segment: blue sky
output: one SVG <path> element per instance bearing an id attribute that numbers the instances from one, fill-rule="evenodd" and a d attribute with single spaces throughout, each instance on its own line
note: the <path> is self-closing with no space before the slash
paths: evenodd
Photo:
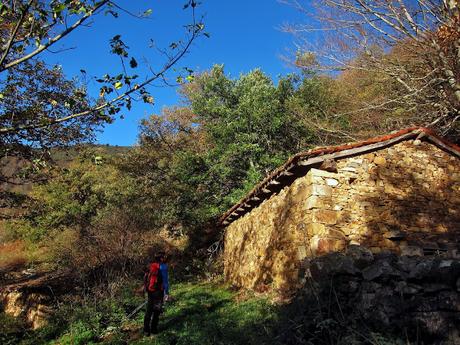
<path id="1" fill-rule="evenodd" d="M 278 76 L 294 71 L 280 56 L 294 51 L 293 37 L 280 31 L 279 27 L 287 21 L 294 22 L 306 19 L 291 7 L 282 4 L 275 0 L 203 0 L 197 10 L 200 15 L 204 15 L 206 31 L 210 33 L 210 38 L 202 38 L 194 44 L 190 52 L 181 62 L 181 66 L 187 66 L 196 71 L 208 70 L 213 64 L 224 64 L 227 73 L 233 77 L 259 67 L 276 80 Z M 119 33 L 139 63 L 139 74 L 146 71 L 143 56 L 153 66 L 161 66 L 161 60 L 156 50 L 148 47 L 152 38 L 159 48 L 167 45 L 183 36 L 183 25 L 190 20 L 190 12 L 181 8 L 186 0 L 119 0 L 119 4 L 136 14 L 152 8 L 152 14 L 149 19 L 141 20 L 122 13 L 117 20 L 109 16 L 99 15 L 90 26 L 82 28 L 74 32 L 58 46 L 54 46 L 54 50 L 72 48 L 55 54 L 48 53 L 45 57 L 47 62 L 60 64 L 69 77 L 79 75 L 81 69 L 85 69 L 88 76 L 101 76 L 105 73 L 115 74 L 120 72 L 120 65 L 117 58 L 109 54 L 109 39 Z M 124 112 L 126 116 L 105 127 L 97 137 L 98 143 L 124 146 L 136 144 L 139 120 L 153 113 L 159 114 L 163 107 L 178 104 L 180 100 L 177 94 L 177 89 L 172 87 L 155 87 L 150 89 L 155 99 L 155 106 L 149 106 L 139 103 L 134 105 L 130 112 Z M 97 94 L 97 83 L 89 82 L 89 89 L 93 96 Z"/>

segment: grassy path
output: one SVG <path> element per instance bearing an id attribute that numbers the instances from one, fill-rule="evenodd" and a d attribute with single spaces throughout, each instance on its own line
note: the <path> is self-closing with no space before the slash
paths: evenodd
<path id="1" fill-rule="evenodd" d="M 211 344 L 267 344 L 272 342 L 270 326 L 276 317 L 266 299 L 252 298 L 236 303 L 233 292 L 213 284 L 182 284 L 176 287 L 173 294 L 174 300 L 166 306 L 165 311 L 160 320 L 160 334 L 152 337 L 129 341 L 133 344 L 156 344 L 160 345 L 173 344 Z M 141 325 L 143 314 L 136 319 L 136 324 Z"/>

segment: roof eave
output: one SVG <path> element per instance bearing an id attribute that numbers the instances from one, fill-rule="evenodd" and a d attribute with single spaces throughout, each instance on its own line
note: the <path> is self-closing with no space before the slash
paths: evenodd
<path id="1" fill-rule="evenodd" d="M 283 165 L 276 169 L 265 178 L 243 198 L 226 212 L 222 216 L 219 220 L 218 224 L 222 226 L 226 226 L 244 215 L 264 201 L 299 177 L 305 174 L 313 167 L 320 164 L 329 159 L 341 159 L 372 152 L 394 145 L 400 142 L 416 138 L 422 139 L 430 142 L 441 149 L 459 158 L 460 158 L 460 147 L 449 142 L 442 138 L 437 136 L 431 129 L 427 128 L 414 127 L 405 129 L 388 135 L 372 138 L 365 141 L 337 146 L 321 148 L 311 150 L 298 153 L 287 160 Z"/>

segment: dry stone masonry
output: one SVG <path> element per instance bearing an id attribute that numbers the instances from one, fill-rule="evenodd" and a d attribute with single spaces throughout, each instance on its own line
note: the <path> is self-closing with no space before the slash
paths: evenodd
<path id="1" fill-rule="evenodd" d="M 307 270 L 304 263 L 310 258 L 333 252 L 345 251 L 351 244 L 368 248 L 373 255 L 388 251 L 405 256 L 438 256 L 458 258 L 460 227 L 460 160 L 457 156 L 430 143 L 415 138 L 398 142 L 393 145 L 370 152 L 337 159 L 324 170 L 312 168 L 246 214 L 231 222 L 225 232 L 225 249 L 224 258 L 226 279 L 234 285 L 257 290 L 275 289 L 282 292 L 297 288 L 304 278 Z"/>
<path id="2" fill-rule="evenodd" d="M 336 252 L 327 254 L 308 260 L 308 268 L 311 275 L 308 283 L 296 296 L 290 307 L 297 309 L 293 322 L 296 326 L 294 335 L 286 334 L 287 339 L 282 339 L 282 343 L 298 343 L 298 339 L 304 339 L 305 343 L 321 343 L 332 335 L 343 340 L 349 334 L 356 340 L 356 334 L 368 330 L 383 335 L 388 339 L 400 339 L 399 343 L 395 341 L 377 342 L 384 344 L 423 344 L 456 345 L 460 343 L 460 260 L 438 257 L 397 255 L 393 253 L 382 253 L 374 254 L 362 246 L 350 245 L 345 252 Z M 360 342 L 342 342 L 345 344 L 367 343 L 360 335 Z M 331 327 L 325 327 L 319 320 L 326 320 Z M 354 333 L 352 327 L 360 332 Z M 293 338 L 297 340 L 289 342 Z"/>

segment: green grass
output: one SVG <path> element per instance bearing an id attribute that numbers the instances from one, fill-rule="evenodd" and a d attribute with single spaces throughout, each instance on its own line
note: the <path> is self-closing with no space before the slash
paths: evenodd
<path id="1" fill-rule="evenodd" d="M 266 299 L 254 297 L 244 301 L 236 302 L 233 293 L 226 289 L 212 284 L 182 284 L 177 286 L 174 295 L 175 300 L 168 305 L 160 321 L 160 334 L 150 338 L 145 338 L 131 343 L 134 344 L 185 344 L 264 344 L 273 343 L 270 329 L 275 317 L 271 306 Z M 143 321 L 141 314 L 137 320 L 139 324 Z"/>
<path id="2" fill-rule="evenodd" d="M 103 344 L 153 344 L 157 345 L 188 344 L 212 345 L 225 344 L 273 344 L 273 326 L 277 320 L 275 309 L 266 298 L 253 296 L 238 302 L 235 293 L 221 285 L 210 283 L 187 283 L 173 284 L 172 291 L 173 300 L 166 304 L 164 313 L 160 317 L 159 334 L 151 337 L 143 337 L 142 330 L 144 309 L 132 320 L 127 320 L 126 316 L 144 300 L 141 296 L 135 296 L 132 292 L 135 283 L 129 284 L 115 297 L 97 301 L 86 301 L 81 305 L 64 307 L 46 327 L 36 332 L 28 331 L 19 338 L 14 333 L 15 339 L 4 339 L 5 343 L 26 345 L 31 344 L 60 344 L 64 345 Z"/>

